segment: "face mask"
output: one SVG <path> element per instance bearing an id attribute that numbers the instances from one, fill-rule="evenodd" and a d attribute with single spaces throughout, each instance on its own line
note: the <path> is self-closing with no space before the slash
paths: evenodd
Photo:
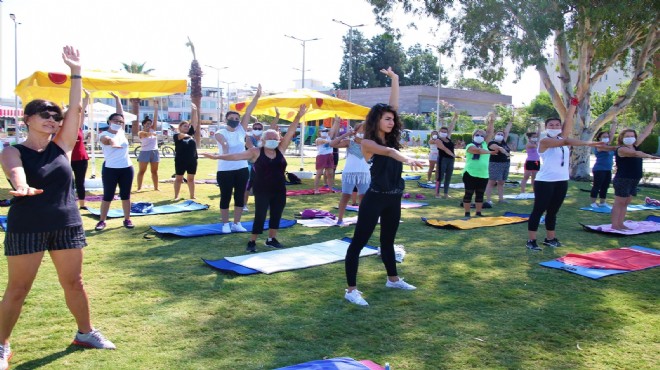
<path id="1" fill-rule="evenodd" d="M 236 128 L 239 125 L 240 121 L 238 120 L 227 120 L 227 125 L 232 128 Z"/>
<path id="2" fill-rule="evenodd" d="M 636 142 L 636 138 L 634 137 L 624 137 L 622 141 L 623 141 L 623 144 L 628 145 L 632 145 Z"/>
<path id="3" fill-rule="evenodd" d="M 498 141 L 502 141 L 504 137 L 502 136 L 504 135 L 495 135 L 494 140 L 500 142 Z"/>
<path id="4" fill-rule="evenodd" d="M 534 137 L 529 139 L 531 140 L 529 141 L 534 142 L 538 142 L 538 138 Z"/>
<path id="5" fill-rule="evenodd" d="M 601 138 L 601 142 L 606 143 L 606 144 L 609 143 L 609 138 Z"/>
<path id="6" fill-rule="evenodd" d="M 264 147 L 269 149 L 273 149 L 277 148 L 279 144 L 279 140 L 266 140 L 264 144 Z"/>
<path id="7" fill-rule="evenodd" d="M 262 132 L 262 130 L 253 130 L 252 133 L 253 136 L 261 136 Z"/>
<path id="8" fill-rule="evenodd" d="M 555 137 L 561 134 L 562 132 L 562 130 L 560 129 L 546 129 L 546 132 L 549 137 Z"/>
<path id="9" fill-rule="evenodd" d="M 121 125 L 117 124 L 114 124 L 114 123 L 110 125 L 110 129 L 114 131 L 118 131 L 122 128 Z"/>
<path id="10" fill-rule="evenodd" d="M 448 134 L 448 133 L 441 132 L 440 134 L 439 132 L 439 137 L 442 138 L 447 138 Z"/>
<path id="11" fill-rule="evenodd" d="M 484 140 L 484 138 L 480 136 L 474 136 L 473 138 L 473 142 L 479 144 L 481 144 Z"/>
<path id="12" fill-rule="evenodd" d="M 323 132 L 322 131 L 321 136 L 325 138 L 326 137 L 328 137 L 328 133 L 327 132 Z"/>
<path id="13" fill-rule="evenodd" d="M 435 139 L 433 140 L 438 139 L 438 136 L 436 135 L 432 135 L 432 139 Z"/>
<path id="14" fill-rule="evenodd" d="M 364 136 L 364 134 L 362 133 L 357 133 L 355 136 L 358 138 L 362 139 Z"/>

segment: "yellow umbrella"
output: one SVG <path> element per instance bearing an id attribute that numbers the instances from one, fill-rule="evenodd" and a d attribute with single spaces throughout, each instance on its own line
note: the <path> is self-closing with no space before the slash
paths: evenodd
<path id="1" fill-rule="evenodd" d="M 83 71 L 82 76 L 83 87 L 93 93 L 93 98 L 110 98 L 109 92 L 114 92 L 119 96 L 126 99 L 135 98 L 148 98 L 168 95 L 176 93 L 184 93 L 187 89 L 187 81 L 183 79 L 167 79 L 141 74 L 133 74 L 126 72 Z M 15 91 L 24 103 L 36 99 L 50 100 L 57 103 L 68 102 L 70 83 L 69 75 L 64 73 L 38 71 L 20 81 Z"/>

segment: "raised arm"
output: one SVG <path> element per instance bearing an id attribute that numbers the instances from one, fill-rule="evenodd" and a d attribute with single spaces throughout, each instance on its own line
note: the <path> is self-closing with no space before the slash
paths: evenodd
<path id="1" fill-rule="evenodd" d="M 260 83 L 257 88 L 257 90 L 253 99 L 247 107 L 246 110 L 245 114 L 242 116 L 241 121 L 241 126 L 242 124 L 244 130 L 247 131 L 247 130 L 252 113 L 257 104 L 260 97 L 262 93 L 262 88 Z"/>
<path id="2" fill-rule="evenodd" d="M 110 92 L 110 94 L 115 100 L 116 109 L 116 113 L 117 113 L 123 116 L 124 114 L 123 106 L 122 105 L 121 100 L 114 92 Z"/>
<path id="3" fill-rule="evenodd" d="M 158 119 L 159 105 L 159 101 L 156 99 L 154 99 L 154 110 L 152 126 L 154 131 L 158 131 Z"/>
<path id="4" fill-rule="evenodd" d="M 298 112 L 294 118 L 293 122 L 290 124 L 286 134 L 284 136 L 280 142 L 279 149 L 281 152 L 285 152 L 294 136 L 296 132 L 299 123 L 302 117 L 306 112 L 307 108 L 305 104 L 300 106 L 300 107 Z"/>
<path id="5" fill-rule="evenodd" d="M 396 111 L 398 111 L 399 105 L 399 76 L 393 72 L 391 67 L 388 67 L 388 70 L 382 69 L 381 68 L 380 72 L 388 76 L 391 80 L 391 88 L 389 101 L 389 105 Z"/>
<path id="6" fill-rule="evenodd" d="M 279 127 L 278 125 L 280 118 L 280 113 L 278 108 L 277 107 L 273 108 L 275 109 L 276 114 L 272 121 L 271 120 L 270 129 L 275 129 L 273 130 L 279 131 Z"/>
<path id="7" fill-rule="evenodd" d="M 635 146 L 640 146 L 645 139 L 650 135 L 657 121 L 657 115 L 655 110 L 654 110 L 652 118 L 648 125 L 645 128 L 640 134 L 637 139 L 635 143 Z"/>
<path id="8" fill-rule="evenodd" d="M 53 139 L 56 144 L 62 148 L 65 152 L 70 153 L 75 145 L 80 125 L 82 109 L 82 83 L 80 57 L 78 50 L 70 46 L 63 47 L 62 58 L 64 63 L 68 65 L 70 69 L 71 81 L 71 85 L 69 93 L 69 107 L 59 130 Z"/>
<path id="9" fill-rule="evenodd" d="M 616 133 L 618 122 L 618 118 L 615 116 L 612 121 L 610 125 L 609 138 L 611 142 L 612 142 Z"/>
<path id="10" fill-rule="evenodd" d="M 567 110 L 562 130 L 561 136 L 564 138 L 568 138 L 572 134 L 575 118 L 575 113 L 579 102 L 577 98 L 573 97 L 570 101 L 570 105 L 568 110 Z"/>
<path id="11" fill-rule="evenodd" d="M 200 148 L 201 144 L 201 130 L 199 120 L 199 114 L 197 106 L 195 104 L 191 103 L 191 127 L 193 127 L 194 131 L 194 139 L 196 143 L 197 148 Z"/>
<path id="12" fill-rule="evenodd" d="M 339 116 L 335 115 L 333 119 L 333 123 L 330 130 L 329 131 L 329 135 L 328 135 L 330 139 L 334 139 L 337 135 L 339 133 L 341 120 Z"/>
<path id="13" fill-rule="evenodd" d="M 85 96 L 83 99 L 82 104 L 82 108 L 80 116 L 79 124 L 78 128 L 82 128 L 83 124 L 86 110 L 90 100 L 90 96 L 89 92 L 85 89 L 83 89 L 84 94 Z"/>
<path id="14" fill-rule="evenodd" d="M 448 127 L 448 133 L 447 137 L 449 138 L 454 130 L 455 126 L 459 116 L 458 112 L 454 112 L 452 119 L 449 126 Z"/>
<path id="15" fill-rule="evenodd" d="M 504 137 L 503 141 L 506 143 L 507 140 L 511 129 L 513 124 L 513 118 L 506 126 L 504 130 Z"/>
<path id="16" fill-rule="evenodd" d="M 486 119 L 487 126 L 486 131 L 486 136 L 484 139 L 485 142 L 488 142 L 492 141 L 494 134 L 494 126 L 495 116 L 493 112 L 489 112 Z"/>

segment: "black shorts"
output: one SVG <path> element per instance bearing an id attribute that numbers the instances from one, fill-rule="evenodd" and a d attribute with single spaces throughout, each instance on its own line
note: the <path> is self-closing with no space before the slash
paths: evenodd
<path id="1" fill-rule="evenodd" d="M 179 176 L 183 176 L 186 172 L 190 175 L 195 175 L 196 173 L 198 163 L 197 159 L 190 159 L 192 160 L 176 161 L 175 159 L 175 174 Z"/>
<path id="2" fill-rule="evenodd" d="M 81 249 L 87 245 L 86 240 L 85 233 L 82 225 L 78 226 L 73 226 L 47 232 L 23 233 L 13 233 L 9 231 L 5 233 L 5 247 L 4 251 L 6 256 L 12 256 L 23 255 L 47 251 L 63 250 L 70 249 Z"/>
<path id="3" fill-rule="evenodd" d="M 539 171 L 540 169 L 540 161 L 526 161 L 525 164 L 525 170 L 530 171 Z"/>
<path id="4" fill-rule="evenodd" d="M 627 178 L 618 178 L 615 176 L 612 182 L 615 193 L 615 196 L 622 197 L 628 197 L 637 195 L 637 186 L 641 179 L 639 178 L 635 179 Z"/>

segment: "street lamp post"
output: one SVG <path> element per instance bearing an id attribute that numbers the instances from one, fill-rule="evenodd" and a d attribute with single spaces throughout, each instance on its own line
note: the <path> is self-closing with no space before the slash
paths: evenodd
<path id="1" fill-rule="evenodd" d="M 302 48 L 303 46 L 302 63 L 302 79 L 301 86 L 304 90 L 305 84 L 305 56 L 306 42 L 319 40 L 319 38 L 305 39 L 300 39 L 290 35 L 285 35 L 283 36 L 288 37 L 301 42 Z"/>
<path id="2" fill-rule="evenodd" d="M 217 76 L 217 81 L 218 107 L 217 112 L 218 110 L 218 116 L 217 121 L 219 125 L 221 119 L 222 113 L 222 98 L 220 90 L 220 71 L 228 68 L 230 67 L 216 67 L 209 65 L 205 65 L 205 66 L 213 69 L 216 70 Z M 198 107 L 199 110 L 202 107 Z"/>
<path id="3" fill-rule="evenodd" d="M 16 20 L 16 15 L 11 12 L 10 17 L 14 23 L 15 29 L 14 37 L 15 45 L 15 82 L 14 86 L 16 87 L 18 84 L 18 77 L 17 68 L 18 64 L 17 51 L 17 27 L 19 23 Z M 18 142 L 18 131 L 19 127 L 18 118 L 18 98 L 15 92 L 15 100 L 14 109 L 15 107 L 14 116 L 15 120 L 14 122 L 15 126 L 15 130 L 16 142 Z"/>
<path id="4" fill-rule="evenodd" d="M 229 93 L 230 85 L 235 83 L 237 82 L 231 81 L 233 82 L 221 81 L 222 82 L 226 84 L 227 86 L 226 92 L 227 96 L 227 101 L 228 109 L 229 111 L 229 106 L 231 102 L 230 100 Z"/>
<path id="5" fill-rule="evenodd" d="M 349 60 L 348 83 L 348 101 L 351 101 L 352 76 L 352 34 L 353 28 L 356 28 L 365 26 L 364 24 L 354 25 L 350 25 L 342 21 L 336 19 L 332 19 L 334 22 L 342 24 L 349 27 Z"/>
<path id="6" fill-rule="evenodd" d="M 436 111 L 436 129 L 438 129 L 438 131 L 441 126 L 440 123 L 440 90 L 442 77 L 441 76 L 442 68 L 441 59 L 442 53 L 440 52 L 440 48 L 438 45 L 437 50 L 438 48 L 438 79 L 437 88 Z M 436 46 L 431 45 L 427 43 L 427 47 L 430 47 L 435 48 Z"/>

